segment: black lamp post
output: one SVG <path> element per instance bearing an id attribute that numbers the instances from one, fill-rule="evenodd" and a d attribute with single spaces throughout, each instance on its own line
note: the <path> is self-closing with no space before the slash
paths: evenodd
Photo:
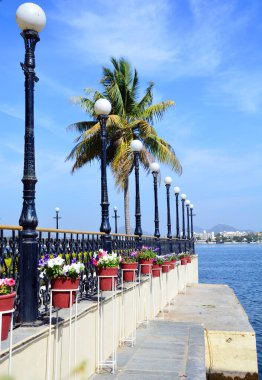
<path id="1" fill-rule="evenodd" d="M 117 209 L 118 211 L 117 206 L 114 206 L 114 214 L 113 218 L 115 219 L 115 233 L 117 233 L 117 220 L 120 216 L 117 215 Z"/>
<path id="2" fill-rule="evenodd" d="M 180 234 L 179 217 L 179 201 L 178 197 L 179 197 L 180 188 L 178 187 L 174 187 L 174 191 L 176 198 L 176 238 L 178 239 L 180 238 Z"/>
<path id="3" fill-rule="evenodd" d="M 186 236 L 189 241 L 190 239 L 190 215 L 189 210 L 190 204 L 190 200 L 187 199 L 185 202 L 187 210 L 187 236 Z"/>
<path id="4" fill-rule="evenodd" d="M 35 187 L 37 180 L 35 173 L 34 123 L 34 83 L 38 81 L 35 71 L 35 48 L 36 44 L 40 39 L 38 34 L 44 28 L 46 21 L 46 17 L 44 11 L 38 5 L 31 3 L 24 3 L 18 7 L 16 14 L 16 18 L 19 28 L 22 30 L 21 35 L 24 40 L 25 46 L 25 59 L 21 66 L 25 76 L 25 127 L 24 150 L 24 168 L 22 181 L 23 185 L 23 205 L 19 223 L 22 228 L 22 241 L 19 268 L 19 282 L 20 314 L 22 323 L 31 323 L 37 320 L 38 314 L 38 244 L 36 239 L 37 235 L 36 229 L 38 222 L 35 206 Z"/>
<path id="5" fill-rule="evenodd" d="M 143 146 L 142 142 L 136 139 L 131 142 L 130 147 L 131 149 L 134 153 L 134 158 L 135 178 L 136 189 L 135 218 L 135 228 L 134 235 L 138 236 L 139 243 L 142 239 L 141 215 L 140 200 L 139 176 L 139 152 L 142 150 Z"/>
<path id="6" fill-rule="evenodd" d="M 59 217 L 60 208 L 58 207 L 55 208 L 56 216 L 52 218 L 56 219 L 56 228 L 58 231 L 59 227 L 59 219 L 61 219 L 61 217 Z M 56 232 L 56 240 L 58 240 L 58 232 Z"/>
<path id="7" fill-rule="evenodd" d="M 193 253 L 195 253 L 194 238 L 193 223 L 193 215 L 194 217 L 193 213 L 194 205 L 192 204 L 190 204 L 190 210 L 191 226 L 191 231 L 192 247 Z"/>
<path id="8" fill-rule="evenodd" d="M 191 239 L 195 238 L 194 237 L 193 224 L 193 211 L 194 205 L 192 204 L 190 204 L 190 210 L 191 226 Z"/>
<path id="9" fill-rule="evenodd" d="M 154 235 L 158 240 L 160 236 L 159 227 L 159 221 L 158 204 L 158 200 L 157 181 L 157 177 L 160 170 L 160 167 L 158 163 L 154 162 L 150 164 L 150 169 L 152 173 L 154 182 L 154 193 L 155 211 L 155 217 L 154 221 L 155 225 L 155 230 Z"/>
<path id="10" fill-rule="evenodd" d="M 172 182 L 172 178 L 168 176 L 169 177 L 165 177 L 165 184 L 166 188 L 167 204 L 167 238 L 170 239 L 172 238 L 171 225 L 170 205 L 170 187 Z"/>
<path id="11" fill-rule="evenodd" d="M 56 219 L 56 229 L 59 229 L 59 219 L 61 219 L 60 215 L 59 217 L 60 208 L 58 207 L 55 208 L 56 216 L 52 218 Z"/>
<path id="12" fill-rule="evenodd" d="M 186 194 L 181 194 L 182 208 L 182 239 L 186 239 L 185 224 L 185 206 Z"/>
<path id="13" fill-rule="evenodd" d="M 101 129 L 101 221 L 100 232 L 106 233 L 103 236 L 103 247 L 105 251 L 111 252 L 111 235 L 110 237 L 111 228 L 109 218 L 109 210 L 108 193 L 107 186 L 106 163 L 106 154 L 107 142 L 106 125 L 109 113 L 111 112 L 111 105 L 109 101 L 105 99 L 98 99 L 94 105 L 94 109 L 100 123 Z"/>

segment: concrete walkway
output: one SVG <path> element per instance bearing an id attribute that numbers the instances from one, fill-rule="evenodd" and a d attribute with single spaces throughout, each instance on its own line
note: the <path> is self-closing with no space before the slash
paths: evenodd
<path id="1" fill-rule="evenodd" d="M 165 320 L 156 319 L 149 322 L 148 327 L 140 327 L 137 331 L 137 339 L 135 348 L 124 346 L 118 350 L 118 371 L 113 375 L 106 371 L 99 375 L 94 375 L 92 379 L 102 380 L 119 379 L 130 380 L 134 379 L 149 380 L 153 379 L 164 380 L 168 379 L 177 380 L 183 379 L 192 380 L 206 380 L 206 370 L 210 377 L 219 378 L 226 376 L 232 379 L 236 377 L 258 379 L 256 344 L 255 334 L 250 324 L 247 316 L 232 289 L 224 285 L 195 284 L 187 287 L 186 294 L 178 294 L 170 305 L 165 311 Z"/>
<path id="2" fill-rule="evenodd" d="M 149 322 L 148 326 L 142 325 L 137 331 L 137 339 L 135 347 L 122 346 L 117 353 L 117 360 L 118 368 L 116 374 L 113 375 L 105 370 L 102 374 L 95 375 L 90 379 L 103 380 L 121 379 L 128 380 L 135 380 L 133 379 L 148 380 L 154 379 L 163 380 L 179 380 L 183 379 L 192 380 L 206 380 L 205 361 L 204 331 L 202 326 L 191 323 L 179 323 L 161 320 L 155 320 Z"/>

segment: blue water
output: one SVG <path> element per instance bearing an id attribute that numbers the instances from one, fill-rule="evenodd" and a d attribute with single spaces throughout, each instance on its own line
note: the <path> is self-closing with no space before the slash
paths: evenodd
<path id="1" fill-rule="evenodd" d="M 233 288 L 237 296 L 249 317 L 250 322 L 256 333 L 259 373 L 259 378 L 262 378 L 262 245 L 253 244 L 227 245 L 228 244 L 210 245 L 196 245 L 196 252 L 199 256 L 199 282 L 206 283 L 215 283 L 226 284 Z"/>

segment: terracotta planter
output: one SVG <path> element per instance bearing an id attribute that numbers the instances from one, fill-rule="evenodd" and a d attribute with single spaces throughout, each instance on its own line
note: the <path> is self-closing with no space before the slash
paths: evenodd
<path id="1" fill-rule="evenodd" d="M 161 267 L 161 265 L 157 264 L 153 264 L 152 269 L 152 276 L 155 277 L 160 277 Z"/>
<path id="2" fill-rule="evenodd" d="M 126 282 L 132 282 L 136 281 L 136 274 L 135 270 L 137 269 L 138 265 L 138 263 L 137 262 L 131 263 L 123 263 L 122 261 L 121 266 L 122 270 L 123 268 L 123 281 Z"/>
<path id="3" fill-rule="evenodd" d="M 169 260 L 167 263 L 167 261 L 163 263 L 162 266 L 162 273 L 168 273 L 171 268 L 171 263 Z"/>
<path id="4" fill-rule="evenodd" d="M 100 284 L 100 290 L 103 291 L 112 291 L 116 286 L 118 271 L 118 267 L 111 267 L 107 268 L 97 268 L 97 276 L 101 278 L 99 280 Z M 112 277 L 109 276 L 114 276 L 114 278 L 112 282 Z"/>
<path id="5" fill-rule="evenodd" d="M 52 292 L 52 306 L 59 308 L 70 308 L 75 301 L 75 299 L 76 291 L 72 292 L 72 296 L 71 303 L 70 305 L 70 291 L 66 292 L 64 291 L 60 292 L 58 291 L 54 291 L 56 292 Z M 51 280 L 51 289 L 60 290 L 58 289 L 64 290 L 77 289 L 79 285 L 80 279 L 80 278 L 75 279 L 59 277 L 55 279 Z"/>
<path id="6" fill-rule="evenodd" d="M 171 266 L 170 264 L 170 269 L 174 269 L 176 264 L 176 260 L 171 260 L 170 262 Z"/>
<path id="7" fill-rule="evenodd" d="M 0 298 L 0 312 L 4 311 L 11 310 L 14 308 L 14 303 L 16 294 L 14 291 L 13 293 L 5 295 L 1 295 Z M 12 315 L 12 313 L 7 313 L 9 314 L 3 314 L 2 317 L 2 322 L 1 341 L 2 341 L 7 339 L 10 327 Z"/>
<path id="8" fill-rule="evenodd" d="M 191 257 L 187 257 L 187 263 L 191 263 Z"/>
<path id="9" fill-rule="evenodd" d="M 153 264 L 153 258 L 148 260 L 141 259 L 139 260 L 139 264 L 141 264 L 141 274 L 149 274 L 151 273 L 151 269 Z"/>
<path id="10" fill-rule="evenodd" d="M 187 259 L 186 258 L 182 258 L 181 260 L 180 258 L 181 264 L 182 265 L 187 265 Z"/>

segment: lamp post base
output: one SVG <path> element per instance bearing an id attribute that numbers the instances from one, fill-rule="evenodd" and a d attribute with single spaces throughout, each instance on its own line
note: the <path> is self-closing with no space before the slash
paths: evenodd
<path id="1" fill-rule="evenodd" d="M 38 281 L 38 243 L 28 238 L 28 241 L 24 240 L 21 245 L 21 250 L 22 254 L 20 258 L 20 268 L 19 287 L 20 309 L 21 323 L 31 323 L 35 322 L 38 317 L 38 290 L 39 286 Z"/>
<path id="2" fill-rule="evenodd" d="M 103 249 L 109 253 L 111 253 L 112 249 L 112 246 L 111 235 L 106 234 L 108 235 L 103 235 L 102 240 L 103 238 Z"/>

